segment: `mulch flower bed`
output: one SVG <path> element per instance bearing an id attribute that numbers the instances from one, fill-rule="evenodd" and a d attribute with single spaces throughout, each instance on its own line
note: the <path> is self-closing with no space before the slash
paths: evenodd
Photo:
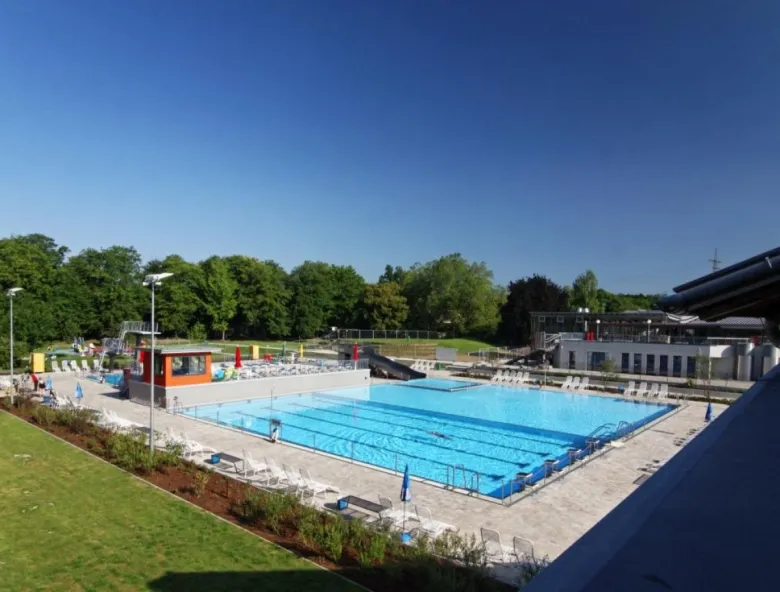
<path id="1" fill-rule="evenodd" d="M 133 466 L 131 461 L 117 460 L 117 444 L 143 446 L 142 441 L 128 436 L 119 436 L 92 423 L 63 425 L 68 420 L 65 414 L 55 412 L 27 399 L 22 399 L 13 407 L 7 402 L 2 406 L 8 412 L 90 453 L 131 471 L 143 479 L 166 491 L 314 562 L 329 570 L 339 573 L 375 592 L 393 592 L 402 588 L 409 591 L 462 590 L 467 591 L 485 590 L 505 592 L 518 589 L 489 577 L 484 569 L 462 567 L 432 554 L 397 544 L 389 545 L 385 551 L 384 542 L 379 552 L 381 558 L 368 561 L 346 543 L 342 552 L 329 553 L 295 528 L 295 521 L 281 520 L 273 524 L 273 528 L 254 515 L 248 517 L 246 509 L 254 507 L 262 513 L 263 496 L 268 496 L 250 485 L 168 455 L 165 465 L 161 459 L 154 468 Z M 338 524 L 328 516 L 318 513 L 313 520 L 341 528 L 344 521 L 339 517 Z M 296 511 L 307 514 L 311 521 L 313 512 L 298 503 Z M 123 450 L 122 454 L 132 455 L 133 451 Z M 370 545 L 372 535 L 366 535 Z"/>

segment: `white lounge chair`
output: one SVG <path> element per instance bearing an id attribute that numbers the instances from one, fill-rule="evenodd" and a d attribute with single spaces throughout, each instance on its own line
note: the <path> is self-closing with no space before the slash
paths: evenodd
<path id="1" fill-rule="evenodd" d="M 62 360 L 62 366 L 61 368 L 63 373 L 67 374 L 71 374 L 72 372 L 70 365 L 68 360 Z"/>
<path id="2" fill-rule="evenodd" d="M 75 409 L 88 409 L 78 401 L 76 401 L 68 395 L 65 395 L 64 406 L 69 407 Z M 52 398 L 59 398 L 55 393 Z M 60 401 L 62 401 L 62 397 L 59 397 Z"/>
<path id="3" fill-rule="evenodd" d="M 631 380 L 633 381 L 629 381 L 627 386 L 624 391 L 624 395 L 627 396 L 632 396 L 635 392 L 636 388 L 635 385 L 635 381 Z"/>
<path id="4" fill-rule="evenodd" d="M 416 505 L 414 509 L 420 524 L 419 529 L 424 532 L 435 538 L 447 530 L 455 531 L 457 529 L 453 526 L 433 519 L 431 512 L 427 507 Z"/>
<path id="5" fill-rule="evenodd" d="M 489 561 L 505 563 L 512 553 L 509 549 L 504 548 L 501 542 L 500 534 L 497 530 L 482 527 L 480 531 L 487 558 Z"/>
<path id="6" fill-rule="evenodd" d="M 579 376 L 575 376 L 572 380 L 572 381 L 569 387 L 569 390 L 576 391 L 579 389 L 581 379 Z"/>
<path id="7" fill-rule="evenodd" d="M 269 486 L 273 482 L 278 485 L 285 484 L 289 481 L 288 480 L 287 476 L 279 467 L 276 463 L 273 458 L 267 457 L 265 459 L 268 468 L 269 478 Z"/>
<path id="8" fill-rule="evenodd" d="M 562 384 L 560 388 L 565 390 L 570 388 L 573 380 L 573 376 L 567 376 L 565 380 Z"/>
<path id="9" fill-rule="evenodd" d="M 521 564 L 528 563 L 534 559 L 533 543 L 529 540 L 518 536 L 513 536 L 513 553 L 517 562 Z"/>
<path id="10" fill-rule="evenodd" d="M 93 368 L 94 372 L 99 373 L 101 369 L 101 365 L 99 359 L 97 359 L 97 358 L 93 360 Z"/>
<path id="11" fill-rule="evenodd" d="M 329 492 L 339 494 L 340 492 L 339 488 L 334 486 L 317 481 L 313 479 L 307 469 L 301 467 L 300 471 L 300 475 L 303 485 L 302 494 L 309 493 L 314 497 L 319 494 L 324 494 Z"/>
<path id="12" fill-rule="evenodd" d="M 394 508 L 393 503 L 389 497 L 378 495 L 379 504 L 384 508 L 379 514 L 381 520 L 399 528 L 403 527 L 404 519 L 404 512 Z M 408 521 L 409 517 L 407 514 L 406 518 Z"/>
<path id="13" fill-rule="evenodd" d="M 659 384 L 654 382 L 651 386 L 649 391 L 647 395 L 648 398 L 653 398 L 658 396 L 659 388 Z"/>
<path id="14" fill-rule="evenodd" d="M 496 383 L 501 382 L 503 377 L 503 372 L 502 370 L 498 370 L 491 379 L 491 382 Z"/>
<path id="15" fill-rule="evenodd" d="M 660 385 L 658 396 L 659 399 L 664 399 L 668 398 L 668 384 L 664 383 Z"/>
<path id="16" fill-rule="evenodd" d="M 255 460 L 250 452 L 246 450 L 242 450 L 243 459 L 242 466 L 242 470 L 238 473 L 244 477 L 248 477 L 251 475 L 255 476 L 268 470 L 266 463 L 257 461 Z"/>
<path id="17" fill-rule="evenodd" d="M 120 417 L 113 411 L 102 408 L 102 423 L 110 429 L 123 430 L 130 430 L 141 426 L 134 422 Z"/>
<path id="18" fill-rule="evenodd" d="M 576 389 L 579 392 L 581 392 L 588 389 L 589 387 L 589 378 L 590 377 L 586 376 L 582 378 L 580 383 Z"/>
<path id="19" fill-rule="evenodd" d="M 90 372 L 90 368 L 88 364 L 87 360 L 83 359 L 81 361 L 81 368 L 83 372 L 84 373 L 88 373 Z"/>
<path id="20" fill-rule="evenodd" d="M 81 373 L 81 369 L 78 364 L 77 360 L 73 359 L 75 360 L 70 360 L 70 363 L 74 373 L 76 374 L 80 374 Z"/>
<path id="21" fill-rule="evenodd" d="M 644 397 L 647 391 L 647 384 L 645 381 L 641 381 L 639 385 L 636 392 L 636 396 L 639 397 Z"/>
<path id="22" fill-rule="evenodd" d="M 282 468 L 286 477 L 287 484 L 291 487 L 296 491 L 304 487 L 303 479 L 301 478 L 300 474 L 296 472 L 293 468 L 283 463 Z"/>
<path id="23" fill-rule="evenodd" d="M 526 371 L 523 375 L 522 378 L 521 384 L 525 384 L 530 383 L 531 378 L 530 377 L 530 373 Z"/>
<path id="24" fill-rule="evenodd" d="M 62 371 L 59 366 L 57 360 L 52 360 L 51 363 L 52 369 L 54 373 L 61 373 Z"/>
<path id="25" fill-rule="evenodd" d="M 193 456 L 198 455 L 202 457 L 217 453 L 217 450 L 190 439 L 184 431 L 181 435 L 183 441 L 184 451 L 184 456 L 192 458 Z"/>

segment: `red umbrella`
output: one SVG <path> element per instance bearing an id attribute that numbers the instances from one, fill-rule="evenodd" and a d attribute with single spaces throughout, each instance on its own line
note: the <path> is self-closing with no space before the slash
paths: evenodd
<path id="1" fill-rule="evenodd" d="M 357 343 L 356 342 L 353 346 L 353 359 L 355 362 L 358 361 L 359 357 L 359 347 Z"/>
<path id="2" fill-rule="evenodd" d="M 241 358 L 241 351 L 239 346 L 236 346 L 235 361 L 235 368 L 240 368 L 242 367 Z"/>

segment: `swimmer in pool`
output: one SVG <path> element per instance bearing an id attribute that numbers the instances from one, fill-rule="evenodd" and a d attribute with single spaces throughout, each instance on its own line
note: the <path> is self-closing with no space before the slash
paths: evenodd
<path id="1" fill-rule="evenodd" d="M 440 438 L 448 440 L 452 440 L 452 438 L 450 437 L 435 431 L 431 432 L 429 432 L 430 434 Z"/>

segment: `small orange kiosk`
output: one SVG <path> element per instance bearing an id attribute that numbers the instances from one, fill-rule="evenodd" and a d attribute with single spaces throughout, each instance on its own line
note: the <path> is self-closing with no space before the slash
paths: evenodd
<path id="1" fill-rule="evenodd" d="M 210 348 L 186 347 L 167 347 L 162 346 L 154 348 L 154 384 L 163 387 L 170 387 L 208 384 L 212 383 L 212 355 L 216 350 Z M 140 360 L 143 365 L 143 383 L 151 383 L 151 367 L 149 363 L 151 347 L 139 348 Z"/>

